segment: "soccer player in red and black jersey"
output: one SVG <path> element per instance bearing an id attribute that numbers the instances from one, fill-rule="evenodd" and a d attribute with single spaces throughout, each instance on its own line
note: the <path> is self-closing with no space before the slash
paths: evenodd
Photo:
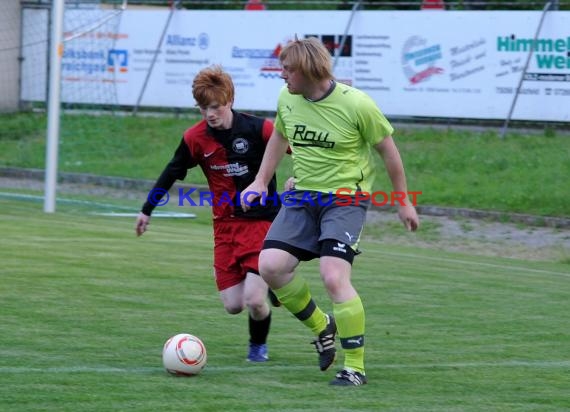
<path id="1" fill-rule="evenodd" d="M 265 235 L 280 207 L 279 198 L 276 191 L 276 176 L 272 179 L 268 189 L 266 205 L 255 206 L 245 215 L 239 203 L 241 191 L 252 183 L 259 169 L 267 142 L 273 130 L 273 123 L 266 119 L 238 112 L 232 109 L 234 98 L 234 87 L 231 77 L 219 66 L 211 66 L 200 71 L 193 81 L 192 92 L 204 119 L 187 130 L 173 156 L 154 185 L 136 220 L 136 233 L 139 237 L 146 231 L 152 211 L 177 180 L 184 180 L 188 169 L 199 166 L 207 179 L 212 201 L 214 248 L 214 273 L 217 287 L 226 311 L 230 314 L 237 314 L 247 308 L 249 315 L 249 350 L 247 361 L 262 362 L 268 360 L 267 341 L 271 319 L 271 309 L 267 302 L 268 286 L 259 275 L 258 258 Z"/>

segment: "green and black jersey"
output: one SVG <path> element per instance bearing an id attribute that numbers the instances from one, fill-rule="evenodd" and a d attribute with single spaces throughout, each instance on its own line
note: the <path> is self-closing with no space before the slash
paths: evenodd
<path id="1" fill-rule="evenodd" d="M 296 189 L 301 190 L 309 190 L 327 193 L 341 189 L 360 190 L 370 192 L 375 178 L 374 171 L 373 146 L 392 134 L 393 128 L 373 100 L 364 92 L 342 83 L 335 83 L 331 92 L 318 101 L 309 101 L 301 95 L 291 95 L 285 86 L 279 96 L 275 126 L 280 133 L 287 138 L 292 151 Z"/>

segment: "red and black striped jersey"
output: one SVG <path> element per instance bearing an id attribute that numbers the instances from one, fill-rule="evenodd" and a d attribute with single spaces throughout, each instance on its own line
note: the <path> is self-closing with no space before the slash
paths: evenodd
<path id="1" fill-rule="evenodd" d="M 168 191 L 176 181 L 185 179 L 188 169 L 199 166 L 207 179 L 211 199 L 212 209 L 213 219 L 242 218 L 250 218 L 273 221 L 280 207 L 279 196 L 276 190 L 276 179 L 274 175 L 268 186 L 267 200 L 265 206 L 255 205 L 247 213 L 243 212 L 239 203 L 241 192 L 253 182 L 261 164 L 266 145 L 273 130 L 273 124 L 268 119 L 233 111 L 233 121 L 231 129 L 225 130 L 212 129 L 204 119 L 186 130 L 178 148 L 158 179 L 153 189 L 161 189 Z M 155 198 L 153 203 L 146 201 L 141 211 L 149 216 L 160 198 Z"/>

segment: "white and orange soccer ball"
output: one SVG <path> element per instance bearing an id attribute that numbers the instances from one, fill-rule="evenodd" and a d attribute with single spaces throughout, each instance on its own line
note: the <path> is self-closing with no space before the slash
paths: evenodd
<path id="1" fill-rule="evenodd" d="M 185 333 L 181 333 L 171 337 L 165 342 L 162 355 L 163 365 L 167 372 L 177 375 L 190 376 L 197 375 L 203 370 L 207 363 L 207 355 L 206 348 L 202 341 L 197 337 L 193 335 Z"/>

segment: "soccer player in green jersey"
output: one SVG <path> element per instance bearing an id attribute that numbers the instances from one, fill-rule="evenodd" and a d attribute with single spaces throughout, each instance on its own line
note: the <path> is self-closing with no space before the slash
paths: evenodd
<path id="1" fill-rule="evenodd" d="M 320 370 L 327 370 L 336 358 L 335 340 L 337 333 L 344 353 L 344 366 L 330 383 L 334 385 L 355 386 L 367 383 L 364 362 L 365 313 L 360 297 L 351 282 L 352 263 L 356 253 L 370 200 L 363 194 L 370 193 L 375 175 L 373 152 L 377 152 L 383 160 L 394 190 L 402 196 L 398 206 L 398 214 L 407 229 L 414 231 L 420 226 L 415 208 L 407 197 L 407 184 L 402 160 L 392 137 L 393 129 L 373 100 L 363 92 L 334 80 L 330 53 L 316 37 L 289 42 L 283 49 L 279 57 L 282 67 L 282 77 L 286 83 L 279 96 L 275 127 L 266 149 L 261 166 L 253 183 L 242 192 L 242 207 L 246 210 L 258 195 L 263 203 L 267 185 L 288 148 L 292 151 L 295 188 L 286 198 L 266 237 L 259 259 L 260 273 L 284 306 L 316 335 L 315 344 L 319 357 Z M 321 278 L 332 301 L 332 314 L 326 314 L 314 301 L 305 280 L 295 272 L 299 262 L 319 258 Z"/>

